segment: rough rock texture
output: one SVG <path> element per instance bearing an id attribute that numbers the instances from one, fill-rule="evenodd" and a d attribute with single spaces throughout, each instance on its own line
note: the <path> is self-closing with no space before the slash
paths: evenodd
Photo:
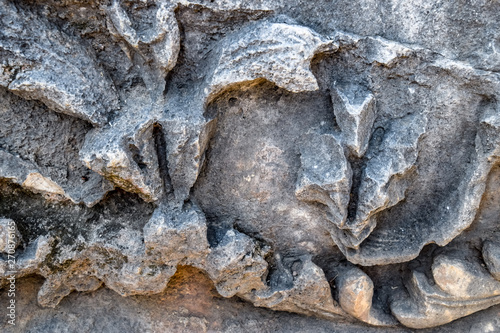
<path id="1" fill-rule="evenodd" d="M 0 304 L 16 304 L 15 325 L 5 320 L 0 326 L 5 332 L 165 332 L 307 331 L 312 332 L 407 332 L 410 328 L 438 332 L 495 332 L 500 328 L 500 2 L 477 0 L 456 4 L 446 2 L 358 0 L 354 1 L 186 0 L 0 0 Z"/>

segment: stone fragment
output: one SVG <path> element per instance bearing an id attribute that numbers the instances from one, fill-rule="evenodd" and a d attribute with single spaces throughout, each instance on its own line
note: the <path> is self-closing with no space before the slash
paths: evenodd
<path id="1" fill-rule="evenodd" d="M 372 281 L 368 275 L 358 268 L 353 266 L 342 271 L 335 280 L 336 286 L 338 291 L 339 303 L 343 310 L 354 317 L 371 325 L 378 326 L 391 326 L 396 324 L 395 319 L 383 313 L 383 312 L 372 307 L 372 302 L 374 290 L 374 286 Z"/>
<path id="2" fill-rule="evenodd" d="M 191 260 L 191 263 L 197 262 L 208 254 L 209 245 L 207 239 L 207 230 L 205 216 L 196 205 L 190 203 L 183 206 L 185 207 L 178 207 L 171 205 L 164 205 L 156 209 L 150 220 L 144 227 L 144 241 L 146 248 L 146 253 L 159 257 L 164 261 L 170 261 Z"/>
<path id="3" fill-rule="evenodd" d="M 264 289 L 258 289 L 246 294 L 239 296 L 251 302 L 255 305 L 261 307 L 266 307 L 275 310 L 292 312 L 332 319 L 334 319 L 345 314 L 338 304 L 334 301 L 331 292 L 330 286 L 322 270 L 312 262 L 310 258 L 306 256 L 292 260 L 281 261 L 281 257 L 276 255 L 277 266 L 277 270 L 271 273 L 270 280 L 270 286 Z"/>
<path id="4" fill-rule="evenodd" d="M 91 52 L 83 47 L 79 41 L 56 29 L 45 20 L 27 11 L 19 9 L 12 3 L 6 0 L 1 0 L 0 7 L 0 85 L 26 99 L 33 99 L 41 101 L 53 110 L 78 117 L 97 125 L 102 125 L 106 123 L 109 114 L 118 108 L 118 101 L 116 91 L 112 83 L 104 76 L 104 72 L 100 69 Z"/>
<path id="5" fill-rule="evenodd" d="M 483 258 L 491 275 L 496 279 L 500 281 L 500 244 L 496 242 L 487 241 L 483 246 L 482 251 Z"/>
<path id="6" fill-rule="evenodd" d="M 343 137 L 343 142 L 349 150 L 350 154 L 358 158 L 362 157 L 366 152 L 371 134 L 373 125 L 375 118 L 375 101 L 374 97 L 371 93 L 364 91 L 361 87 L 350 85 L 343 87 L 336 84 L 331 91 L 332 101 L 337 122 L 341 130 Z"/>
<path id="7" fill-rule="evenodd" d="M 8 254 L 14 255 L 17 247 L 21 242 L 22 238 L 17 228 L 16 224 L 13 220 L 4 218 L 0 218 L 0 252 Z"/>
<path id="8" fill-rule="evenodd" d="M 297 258 L 288 258 L 283 260 L 279 254 L 275 256 L 272 272 L 265 259 L 268 255 L 270 248 L 260 245 L 249 237 L 235 230 L 228 230 L 216 247 L 212 249 L 206 260 L 205 268 L 210 277 L 214 282 L 219 293 L 225 297 L 231 297 L 235 295 L 247 300 L 260 307 L 266 307 L 274 310 L 287 311 L 330 318 L 335 318 L 340 315 L 345 315 L 338 305 L 333 299 L 330 288 L 322 270 L 312 262 L 308 256 Z"/>
<path id="9" fill-rule="evenodd" d="M 193 265 L 202 269 L 209 249 L 206 233 L 205 217 L 194 204 L 186 203 L 183 208 L 174 205 L 158 207 L 142 232 L 129 227 L 111 227 L 107 225 L 91 230 L 86 238 L 78 237 L 70 245 L 61 241 L 60 236 L 54 237 L 50 236 L 40 237 L 19 254 L 15 269 L 17 278 L 32 274 L 38 274 L 44 276 L 46 280 L 39 292 L 38 297 L 39 304 L 43 306 L 54 307 L 66 296 L 73 291 L 91 291 L 100 287 L 102 283 L 123 296 L 160 293 L 166 288 L 171 276 L 175 274 L 178 265 Z M 0 280 L 4 281 L 7 276 L 4 272 Z"/>
<path id="10" fill-rule="evenodd" d="M 209 9 L 215 11 L 258 11 L 256 10 L 265 11 L 272 11 L 276 8 L 275 4 L 265 1 L 243 0 L 234 0 L 215 2 L 209 2 L 202 0 L 178 0 L 177 3 L 186 6 L 201 6 Z"/>
<path id="11" fill-rule="evenodd" d="M 180 34 L 174 11 L 176 6 L 168 2 L 159 2 L 155 4 L 156 10 L 152 17 L 153 21 L 146 30 L 136 31 L 134 24 L 130 19 L 118 0 L 113 0 L 111 4 L 107 9 L 110 21 L 108 27 L 110 33 L 119 39 L 125 40 L 130 51 L 125 50 L 133 62 L 139 60 L 130 55 L 132 51 L 137 53 L 143 61 L 139 62 L 145 69 L 148 73 L 143 73 L 144 80 L 149 89 L 153 94 L 153 99 L 156 99 L 163 91 L 165 84 L 164 78 L 176 64 L 180 48 Z"/>
<path id="12" fill-rule="evenodd" d="M 216 247 L 212 249 L 206 260 L 206 271 L 214 283 L 219 293 L 224 297 L 232 297 L 235 295 L 243 295 L 249 293 L 253 290 L 266 288 L 263 280 L 268 271 L 268 265 L 264 258 L 269 250 L 269 247 L 260 247 L 249 237 L 233 229 L 227 231 L 223 238 Z"/>
<path id="13" fill-rule="evenodd" d="M 235 34 L 224 39 L 221 46 L 220 55 L 205 91 L 207 102 L 211 100 L 225 89 L 259 79 L 265 79 L 276 84 L 277 86 L 293 92 L 312 91 L 319 89 L 316 79 L 310 69 L 311 60 L 318 53 L 335 51 L 336 47 L 333 43 L 308 28 L 292 24 L 265 22 L 259 22 L 239 31 Z"/>
<path id="14" fill-rule="evenodd" d="M 61 300 L 73 291 L 86 292 L 94 291 L 101 287 L 102 283 L 100 280 L 93 276 L 89 276 L 81 272 L 75 272 L 76 275 L 62 278 L 58 274 L 50 275 L 39 290 L 37 298 L 40 305 L 46 307 L 54 307 L 58 305 Z"/>
<path id="15" fill-rule="evenodd" d="M 163 181 L 160 174 L 157 152 L 153 135 L 154 131 L 154 117 L 147 104 L 137 111 L 131 106 L 124 109 L 122 115 L 115 120 L 112 124 L 105 127 L 91 130 L 86 136 L 84 145 L 80 152 L 80 158 L 85 165 L 119 187 L 129 192 L 136 193 L 146 201 L 157 201 L 163 193 Z"/>
<path id="16" fill-rule="evenodd" d="M 435 284 L 431 284 L 423 273 L 413 272 L 408 288 L 411 297 L 398 299 L 391 304 L 391 310 L 395 317 L 404 325 L 411 328 L 427 328 L 442 325 L 457 319 L 500 303 L 500 282 L 496 280 L 476 261 L 466 260 L 464 254 L 459 256 L 453 255 L 440 255 L 435 258 L 432 267 L 432 273 Z"/>
<path id="17" fill-rule="evenodd" d="M 394 205 L 404 199 L 407 186 L 405 178 L 414 166 L 418 156 L 418 143 L 425 131 L 427 121 L 427 117 L 423 114 L 410 116 L 404 119 L 394 120 L 390 131 L 385 135 L 382 143 L 377 151 L 369 152 L 367 164 L 362 176 L 361 184 L 359 190 L 357 209 L 355 219 L 346 223 L 353 236 L 345 240 L 347 247 L 357 248 L 362 241 L 366 238 L 376 225 L 375 214 Z"/>
<path id="18" fill-rule="evenodd" d="M 395 65 L 398 59 L 408 57 L 412 55 L 419 47 L 410 48 L 400 43 L 383 38 L 376 36 L 378 37 L 366 37 L 360 38 L 355 42 L 359 51 L 367 61 L 390 67 Z"/>
<path id="19" fill-rule="evenodd" d="M 301 148 L 301 166 L 295 188 L 295 195 L 300 200 L 308 202 L 318 202 L 328 207 L 328 214 L 329 220 L 339 228 L 343 228 L 347 217 L 347 206 L 349 202 L 349 196 L 351 185 L 352 172 L 349 164 L 346 158 L 342 147 L 333 135 L 326 134 L 311 133 L 304 138 L 304 144 Z"/>
<path id="20" fill-rule="evenodd" d="M 0 150 L 0 177 L 14 182 L 35 193 L 41 193 L 45 195 L 47 199 L 55 200 L 68 199 L 77 204 L 82 202 L 90 207 L 94 205 L 100 201 L 106 193 L 114 188 L 112 185 L 98 175 L 93 173 L 90 176 L 85 182 L 76 184 L 72 183 L 68 184 L 60 185 L 52 180 L 49 176 L 43 175 L 43 172 L 39 170 L 39 167 L 32 163 L 5 151 Z"/>
<path id="21" fill-rule="evenodd" d="M 42 176 L 40 173 L 36 172 L 34 173 L 29 173 L 25 180 L 22 184 L 22 186 L 32 190 L 36 193 L 39 192 L 47 192 L 47 193 L 63 195 L 65 194 L 63 189 L 57 184 L 51 180 Z"/>
<path id="22" fill-rule="evenodd" d="M 164 127 L 168 165 L 171 181 L 175 196 L 178 201 L 186 200 L 189 196 L 191 189 L 195 183 L 205 160 L 205 153 L 215 129 L 216 120 L 212 119 L 206 119 L 203 115 L 203 102 L 189 101 L 189 98 L 184 100 L 172 99 L 167 104 L 167 109 L 177 111 L 163 115 L 159 122 Z"/>

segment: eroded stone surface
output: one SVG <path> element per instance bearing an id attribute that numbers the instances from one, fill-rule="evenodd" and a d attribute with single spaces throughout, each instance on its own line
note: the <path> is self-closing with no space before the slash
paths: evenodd
<path id="1" fill-rule="evenodd" d="M 310 202 L 318 202 L 328 207 L 329 215 L 329 220 L 339 228 L 343 228 L 347 217 L 347 207 L 349 200 L 348 192 L 350 193 L 352 173 L 350 166 L 338 141 L 333 135 L 312 133 L 306 137 L 306 143 L 301 150 L 301 167 L 295 191 L 297 198 L 303 201 Z"/>
<path id="2" fill-rule="evenodd" d="M 488 242 L 484 244 L 482 251 L 483 257 L 486 263 L 487 267 L 489 271 L 495 279 L 500 280 L 500 244 L 492 242 Z"/>
<path id="3" fill-rule="evenodd" d="M 1 2 L 1 8 L 2 35 L 0 39 L 1 44 L 2 58 L 0 85 L 19 95 L 24 98 L 40 100 L 49 107 L 58 111 L 78 117 L 99 125 L 106 123 L 109 113 L 115 111 L 118 106 L 116 92 L 114 87 L 105 76 L 103 70 L 98 67 L 93 54 L 76 39 L 72 38 L 51 25 L 42 18 L 19 8 L 6 0 Z M 77 55 L 78 61 L 73 60 Z"/>
<path id="4" fill-rule="evenodd" d="M 9 254 L 14 254 L 16 249 L 21 242 L 22 238 L 20 234 L 14 221 L 10 219 L 0 219 L 0 252 Z"/>
<path id="5" fill-rule="evenodd" d="M 447 4 L 376 4 L 369 0 L 349 2 L 215 1 L 2 1 L 0 44 L 0 213 L 2 226 L 15 223 L 15 268 L 7 261 L 5 227 L 1 231 L 0 285 L 7 286 L 9 274 L 19 279 L 36 274 L 44 278 L 37 297 L 40 306 L 67 309 L 65 301 L 72 291 L 96 294 L 102 285 L 123 296 L 159 294 L 175 283 L 179 272 L 194 266 L 213 283 L 215 297 L 238 298 L 259 307 L 323 318 L 337 323 L 359 321 L 376 326 L 435 327 L 500 303 L 498 239 L 498 174 L 500 138 L 498 58 L 496 53 L 499 5 L 477 1 L 475 10 L 450 9 Z M 208 324 L 191 316 L 184 327 L 204 331 Z M 193 303 L 186 311 L 208 311 Z M 400 30 L 411 20 L 416 30 Z"/>
<path id="6" fill-rule="evenodd" d="M 410 299 L 395 301 L 391 306 L 392 311 L 398 320 L 406 326 L 417 328 L 431 327 L 441 325 L 483 309 L 487 308 L 500 302 L 500 283 L 492 277 L 488 271 L 478 263 L 465 260 L 462 256 L 446 255 L 440 255 L 435 258 L 432 267 L 433 285 L 428 281 L 424 274 L 418 272 L 414 272 L 409 283 Z"/>

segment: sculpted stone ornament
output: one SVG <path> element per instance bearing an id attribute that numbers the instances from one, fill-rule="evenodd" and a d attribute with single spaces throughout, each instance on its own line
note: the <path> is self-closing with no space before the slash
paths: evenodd
<path id="1" fill-rule="evenodd" d="M 0 0 L 0 269 L 0 286 L 5 287 L 12 273 L 17 280 L 34 275 L 44 277 L 36 299 L 42 307 L 68 310 L 63 299 L 73 291 L 95 293 L 103 286 L 122 296 L 160 294 L 181 279 L 187 265 L 200 271 L 229 305 L 237 298 L 258 307 L 322 318 L 330 322 L 389 327 L 427 328 L 442 325 L 500 303 L 500 244 L 498 236 L 498 187 L 500 176 L 500 78 L 494 54 L 485 61 L 432 48 L 432 44 L 402 44 L 415 36 L 389 40 L 367 30 L 358 35 L 340 31 L 336 19 L 325 25 L 317 8 L 330 8 L 321 2 L 292 6 L 284 2 L 234 0 L 226 1 L 167 0 L 155 1 L 122 0 L 60 3 Z M 7 269 L 9 248 L 16 250 L 15 267 Z M 16 234 L 16 243 L 9 246 L 9 234 Z M 189 306 L 181 311 L 206 312 Z M 310 9 L 314 16 L 302 14 Z"/>
<path id="2" fill-rule="evenodd" d="M 102 125 L 106 123 L 108 114 L 118 108 L 118 102 L 116 90 L 96 63 L 94 56 L 91 52 L 83 47 L 79 41 L 54 28 L 45 20 L 27 11 L 20 10 L 13 4 L 6 0 L 2 0 L 0 4 L 1 29 L 0 44 L 2 55 L 0 86 L 4 87 L 24 98 L 39 100 L 54 110 L 81 118 L 91 122 L 96 125 Z M 71 58 L 72 51 L 79 55 L 79 60 L 75 63 Z"/>
<path id="3" fill-rule="evenodd" d="M 441 325 L 456 319 L 500 303 L 500 282 L 492 276 L 492 272 L 480 265 L 477 261 L 471 262 L 459 255 L 440 255 L 435 258 L 432 267 L 432 273 L 435 284 L 430 284 L 425 275 L 419 272 L 414 272 L 409 283 L 410 299 L 396 301 L 391 304 L 391 310 L 398 320 L 406 326 L 414 328 L 423 328 Z M 487 247 L 483 252 L 483 257 L 488 249 Z M 499 260 L 493 255 L 494 260 Z"/>

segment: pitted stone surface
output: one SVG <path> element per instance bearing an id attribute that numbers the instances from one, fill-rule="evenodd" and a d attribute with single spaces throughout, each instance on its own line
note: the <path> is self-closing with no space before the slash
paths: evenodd
<path id="1" fill-rule="evenodd" d="M 280 1 L 114 0 L 110 1 L 0 0 L 0 285 L 4 294 L 14 282 L 30 281 L 40 308 L 32 313 L 19 312 L 18 321 L 26 331 L 63 331 L 55 318 L 53 327 L 41 318 L 53 308 L 69 314 L 79 298 L 91 305 L 88 297 L 114 291 L 113 305 L 173 293 L 187 272 L 199 278 L 183 291 L 190 302 L 152 323 L 108 325 L 105 331 L 229 331 L 251 330 L 250 320 L 263 331 L 277 328 L 258 319 L 286 316 L 293 322 L 306 321 L 310 331 L 359 330 L 358 323 L 396 332 L 443 325 L 463 331 L 495 330 L 495 322 L 479 322 L 479 312 L 500 303 L 500 170 L 500 3 L 478 0 L 458 6 L 440 2 L 381 3 L 371 0 L 341 1 Z M 223 309 L 210 304 L 238 304 L 248 322 L 221 319 Z M 120 316 L 134 320 L 142 315 L 128 307 Z M 469 327 L 449 323 L 463 317 Z M 105 327 L 80 320 L 81 327 Z M 16 332 L 7 324 L 0 324 L 1 330 Z M 80 329 L 70 319 L 67 330 Z M 286 331 L 292 325 L 282 324 L 276 330 Z"/>

